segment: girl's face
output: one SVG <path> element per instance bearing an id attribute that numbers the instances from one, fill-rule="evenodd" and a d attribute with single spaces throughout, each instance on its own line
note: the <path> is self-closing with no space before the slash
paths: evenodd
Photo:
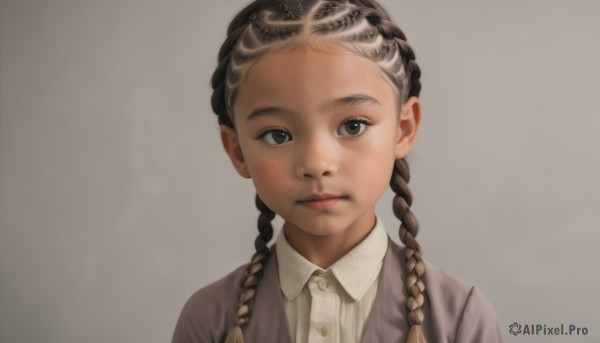
<path id="1" fill-rule="evenodd" d="M 222 141 L 240 175 L 252 179 L 258 194 L 266 205 L 285 220 L 286 234 L 300 236 L 363 235 L 374 226 L 374 205 L 389 184 L 394 161 L 405 156 L 413 143 L 419 119 L 419 107 L 417 98 L 410 98 L 399 112 L 396 91 L 375 63 L 333 44 L 325 44 L 317 50 L 309 47 L 271 53 L 264 56 L 250 68 L 240 88 L 234 108 L 236 130 L 222 125 Z"/>

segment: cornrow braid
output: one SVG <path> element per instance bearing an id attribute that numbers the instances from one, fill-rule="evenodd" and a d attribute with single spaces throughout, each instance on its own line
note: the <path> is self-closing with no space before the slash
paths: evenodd
<path id="1" fill-rule="evenodd" d="M 286 1 L 284 0 L 282 0 L 281 3 L 281 8 L 287 15 L 289 19 L 296 19 L 295 16 L 288 6 Z"/>
<path id="2" fill-rule="evenodd" d="M 218 121 L 219 125 L 225 125 L 234 128 L 229 98 L 233 98 L 231 87 L 228 83 L 237 83 L 240 78 L 240 73 L 232 70 L 231 63 L 244 64 L 251 60 L 258 58 L 261 54 L 261 51 L 254 51 L 251 53 L 240 53 L 240 46 L 244 46 L 244 43 L 259 47 L 265 41 L 258 41 L 257 35 L 253 32 L 248 32 L 253 26 L 257 24 L 252 21 L 256 16 L 256 21 L 260 21 L 258 14 L 270 9 L 275 5 L 268 1 L 253 1 L 240 11 L 229 24 L 227 31 L 227 37 L 221 47 L 218 54 L 218 64 L 211 78 L 211 85 L 213 89 L 213 93 L 211 99 L 211 104 L 213 111 L 218 117 Z M 299 32 L 299 25 L 292 25 L 287 32 L 282 29 L 276 37 L 280 39 L 285 39 L 294 34 Z M 299 12 L 302 12 L 302 5 L 298 3 Z M 284 12 L 287 17 L 290 14 Z M 285 0 L 281 2 L 285 5 Z M 280 11 L 283 7 L 279 6 Z"/>
<path id="3" fill-rule="evenodd" d="M 360 10 L 354 10 L 345 15 L 340 18 L 326 24 L 320 24 L 315 27 L 315 32 L 320 34 L 321 33 L 328 33 L 339 30 L 344 30 L 356 24 L 357 19 L 361 17 L 362 13 Z"/>
<path id="4" fill-rule="evenodd" d="M 300 13 L 300 17 L 303 17 L 304 13 L 304 10 L 302 4 L 300 0 L 296 0 L 298 7 L 298 9 Z"/>
<path id="5" fill-rule="evenodd" d="M 275 218 L 275 213 L 264 204 L 257 194 L 255 198 L 255 203 L 260 212 L 258 220 L 258 225 L 259 234 L 255 240 L 255 252 L 252 257 L 251 261 L 247 268 L 247 274 L 246 279 L 242 282 L 238 308 L 235 315 L 234 327 L 230 331 L 226 339 L 225 343 L 244 343 L 242 331 L 242 327 L 248 323 L 254 297 L 256 293 L 256 287 L 263 273 L 264 264 L 271 252 L 267 244 L 273 238 L 273 228 L 271 222 Z"/>
<path id="6" fill-rule="evenodd" d="M 371 1 L 361 0 L 345 6 L 346 14 L 335 17 L 328 22 L 319 21 L 314 25 L 315 33 L 325 36 L 330 36 L 342 42 L 349 43 L 348 48 L 371 59 L 382 69 L 399 91 L 401 104 L 408 99 L 410 95 L 414 95 L 405 90 L 412 89 L 412 78 L 418 83 L 420 72 L 417 65 L 412 62 L 409 66 L 408 61 L 414 60 L 414 54 L 407 43 L 403 32 L 391 22 L 387 13 L 378 5 Z"/>
<path id="7" fill-rule="evenodd" d="M 233 127 L 232 105 L 235 101 L 245 68 L 265 53 L 268 52 L 268 48 L 275 44 L 287 41 L 290 37 L 300 33 L 302 27 L 296 20 L 289 17 L 297 17 L 286 3 L 280 4 L 272 9 L 266 8 L 261 12 L 248 13 L 248 18 L 239 18 L 240 22 L 245 24 L 239 31 L 234 30 L 230 36 L 234 35 L 230 50 L 231 55 L 224 54 L 219 58 L 220 74 L 213 84 L 213 89 L 216 82 L 220 87 L 222 83 L 225 99 L 223 111 L 230 119 L 219 119 Z"/>
<path id="8" fill-rule="evenodd" d="M 211 99 L 211 106 L 213 111 L 218 117 L 218 121 L 219 125 L 226 125 L 233 128 L 233 124 L 228 112 L 226 101 L 223 100 L 226 98 L 226 88 L 225 81 L 227 78 L 228 65 L 233 54 L 234 48 L 238 43 L 240 38 L 245 31 L 251 14 L 260 10 L 265 6 L 255 1 L 250 4 L 239 12 L 229 25 L 227 32 L 227 37 L 221 47 L 218 54 L 218 65 L 211 78 L 211 85 L 213 89 L 213 93 Z"/>
<path id="9" fill-rule="evenodd" d="M 392 22 L 386 11 L 378 5 L 369 0 L 360 0 L 359 2 L 363 3 L 370 8 L 374 9 L 375 11 L 366 16 L 369 23 L 378 29 L 381 35 L 387 39 L 394 40 L 395 44 L 398 48 L 407 72 L 410 77 L 407 87 L 408 90 L 406 98 L 413 96 L 419 97 L 421 88 L 421 84 L 420 80 L 421 72 L 420 68 L 416 62 L 415 58 L 416 58 L 414 51 L 407 41 L 406 36 L 402 30 Z"/>
<path id="10" fill-rule="evenodd" d="M 317 20 L 330 15 L 330 14 L 334 12 L 339 8 L 340 8 L 340 4 L 337 2 L 328 2 L 322 8 L 314 17 L 315 20 Z"/>
<path id="11" fill-rule="evenodd" d="M 405 266 L 407 274 L 405 281 L 405 285 L 408 295 L 406 303 L 408 314 L 408 321 L 411 326 L 406 343 L 426 343 L 421 327 L 424 319 L 423 309 L 425 285 L 423 281 L 423 277 L 425 272 L 425 266 L 421 256 L 421 251 L 420 246 L 416 240 L 418 232 L 418 224 L 416 218 L 410 209 L 413 199 L 412 194 L 408 186 L 410 175 L 408 163 L 403 159 L 396 160 L 390 183 L 392 189 L 396 194 L 393 200 L 393 211 L 395 215 L 401 222 L 399 233 L 400 238 L 405 247 L 404 252 Z"/>
<path id="12" fill-rule="evenodd" d="M 411 75 L 410 82 L 408 97 L 412 97 L 413 96 L 418 97 L 422 86 L 420 80 L 421 72 L 420 68 L 416 62 L 415 58 L 415 54 L 413 50 L 407 42 L 406 39 L 401 39 L 397 38 L 396 40 L 401 52 L 402 56 L 404 56 L 407 72 Z"/>
<path id="13" fill-rule="evenodd" d="M 276 39 L 283 40 L 292 35 L 298 32 L 296 30 L 274 25 L 270 25 L 267 23 L 260 20 L 259 19 L 258 15 L 255 14 L 250 17 L 254 25 L 259 31 L 259 35 L 260 39 L 268 42 Z"/>
<path id="14" fill-rule="evenodd" d="M 372 27 L 370 27 L 370 28 L 362 32 L 353 34 L 351 38 L 352 41 L 359 42 L 373 41 L 375 38 L 379 33 L 377 29 Z"/>
<path id="15" fill-rule="evenodd" d="M 294 20 L 302 18 L 304 13 L 304 8 L 300 0 L 289 1 L 287 0 L 280 0 L 280 7 L 282 11 L 286 14 L 288 19 Z"/>

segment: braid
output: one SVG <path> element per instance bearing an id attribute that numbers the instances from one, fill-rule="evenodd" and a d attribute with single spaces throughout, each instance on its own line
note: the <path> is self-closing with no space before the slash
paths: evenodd
<path id="1" fill-rule="evenodd" d="M 255 200 L 256 205 L 261 213 L 258 219 L 258 226 L 259 234 L 255 241 L 255 247 L 256 251 L 253 255 L 250 263 L 247 268 L 247 276 L 241 285 L 241 291 L 238 308 L 235 317 L 234 326 L 230 331 L 225 342 L 228 343 L 244 343 L 242 332 L 242 327 L 248 323 L 251 310 L 251 303 L 256 293 L 256 287 L 263 273 L 264 263 L 271 253 L 270 249 L 267 245 L 273 236 L 273 229 L 271 223 L 276 214 L 268 208 L 262 201 L 257 194 Z"/>
<path id="2" fill-rule="evenodd" d="M 361 0 L 361 2 L 370 3 L 369 7 L 373 8 L 377 7 L 381 8 L 367 14 L 366 17 L 370 24 L 377 28 L 379 32 L 385 39 L 393 41 L 392 46 L 384 45 L 382 50 L 391 49 L 393 54 L 397 49 L 402 59 L 406 74 L 408 74 L 409 78 L 404 86 L 409 91 L 405 93 L 404 101 L 412 96 L 419 96 L 421 88 L 421 84 L 420 80 L 421 72 L 420 68 L 415 60 L 416 57 L 414 51 L 407 41 L 406 36 L 402 30 L 392 22 L 385 10 L 367 0 Z"/>
<path id="3" fill-rule="evenodd" d="M 420 68 L 416 62 L 415 58 L 415 54 L 413 50 L 410 46 L 405 39 L 396 38 L 396 41 L 403 57 L 404 57 L 407 71 L 411 77 L 410 79 L 408 97 L 416 96 L 417 97 L 419 96 L 421 88 L 421 84 L 420 80 L 421 72 Z"/>
<path id="4" fill-rule="evenodd" d="M 298 17 L 285 1 L 274 3 L 255 1 L 250 4 L 235 17 L 228 29 L 228 36 L 219 53 L 219 64 L 213 75 L 212 86 L 214 91 L 212 100 L 213 110 L 219 117 L 219 124 L 234 127 L 232 107 L 237 95 L 243 72 L 255 61 L 266 52 L 275 44 L 287 41 L 290 37 L 300 33 L 303 25 L 294 18 Z M 298 11 L 303 12 L 299 1 Z"/>
<path id="5" fill-rule="evenodd" d="M 296 0 L 298 6 L 298 10 L 300 14 L 300 17 L 303 17 L 304 13 L 304 9 L 302 4 L 300 0 Z"/>
<path id="6" fill-rule="evenodd" d="M 258 219 L 258 225 L 259 235 L 255 241 L 255 248 L 257 252 L 261 252 L 270 253 L 267 243 L 272 239 L 273 235 L 273 229 L 271 223 L 275 216 L 275 213 L 265 205 L 257 194 L 255 198 L 255 204 L 261 213 Z"/>
<path id="7" fill-rule="evenodd" d="M 225 93 L 226 89 L 225 85 L 225 81 L 227 77 L 227 68 L 234 50 L 234 46 L 237 44 L 246 28 L 251 13 L 257 10 L 259 6 L 257 2 L 254 2 L 244 9 L 233 19 L 228 28 L 227 37 L 220 49 L 218 55 L 218 65 L 212 76 L 211 85 L 213 89 L 213 93 L 211 99 L 211 104 L 213 112 L 218 116 L 218 121 L 219 125 L 226 125 L 233 128 L 233 124 L 227 110 L 225 99 L 226 97 Z"/>
<path id="8" fill-rule="evenodd" d="M 228 65 L 233 51 L 232 47 L 236 44 L 245 28 L 243 27 L 239 27 L 228 36 L 221 48 L 219 54 L 219 62 L 217 67 L 213 74 L 211 81 L 211 84 L 213 88 L 213 93 L 211 99 L 211 103 L 213 112 L 218 115 L 218 121 L 219 125 L 226 125 L 233 128 L 233 124 L 227 110 L 225 100 L 225 82 Z"/>
<path id="9" fill-rule="evenodd" d="M 287 15 L 289 19 L 295 19 L 295 16 L 288 6 L 285 0 L 282 0 L 281 3 L 281 8 Z"/>
<path id="10" fill-rule="evenodd" d="M 420 246 L 416 240 L 418 232 L 418 224 L 416 218 L 409 208 L 412 204 L 413 197 L 408 185 L 410 175 L 408 163 L 404 158 L 395 161 L 393 173 L 390 182 L 390 186 L 396 194 L 393 200 L 393 210 L 395 215 L 401 222 L 399 233 L 400 239 L 405 246 L 404 255 L 407 274 L 405 281 L 405 285 L 408 295 L 406 304 L 408 311 L 408 320 L 411 327 L 407 339 L 407 343 L 424 343 L 426 342 L 422 332 L 421 325 L 424 319 L 423 309 L 425 284 L 423 281 L 423 276 L 425 272 L 425 267 L 422 259 Z"/>
<path id="11" fill-rule="evenodd" d="M 356 24 L 357 20 L 362 14 L 360 10 L 354 10 L 336 20 L 326 24 L 317 25 L 315 28 L 315 33 L 328 33 L 334 31 L 340 30 L 344 30 L 349 28 Z M 329 13 L 330 11 L 326 8 L 324 13 Z"/>
<path id="12" fill-rule="evenodd" d="M 405 287 L 408 297 L 406 303 L 410 328 L 406 343 L 426 343 L 421 326 L 424 320 L 423 308 L 425 285 L 423 279 L 425 272 L 425 266 L 422 258 L 420 244 L 415 240 L 418 233 L 418 221 L 410 209 L 413 199 L 412 193 L 408 186 L 410 179 L 409 165 L 404 157 L 395 162 L 390 183 L 391 188 L 396 194 L 393 200 L 393 210 L 395 215 L 401 222 L 399 233 L 400 239 L 405 246 L 404 255 L 406 271 Z M 401 55 L 409 78 L 404 91 L 406 94 L 405 99 L 419 95 L 421 88 L 420 78 L 421 72 L 419 67 L 415 60 L 415 55 L 413 50 L 407 42 L 405 34 L 387 18 L 383 16 L 378 18 L 373 16 L 368 20 L 376 26 L 383 37 L 394 40 L 395 44 Z"/>
<path id="13" fill-rule="evenodd" d="M 391 188 L 396 194 L 393 200 L 393 210 L 395 215 L 401 222 L 399 233 L 400 239 L 405 246 L 404 255 L 406 271 L 405 287 L 408 297 L 406 303 L 410 328 L 406 343 L 426 343 L 421 326 L 424 320 L 423 308 L 425 285 L 423 279 L 425 272 L 425 267 L 422 257 L 420 245 L 416 240 L 418 232 L 418 221 L 410 209 L 413 199 L 412 193 L 409 188 L 410 174 L 409 166 L 404 157 L 395 162 L 390 183 Z M 385 11 L 380 10 L 378 15 L 367 16 L 367 20 L 378 29 L 383 37 L 394 41 L 394 45 L 399 51 L 409 78 L 404 91 L 407 94 L 404 99 L 419 95 L 421 88 L 420 78 L 421 72 L 419 67 L 415 60 L 415 53 L 407 42 L 406 37 L 402 30 L 392 23 Z"/>
<path id="14" fill-rule="evenodd" d="M 340 8 L 340 3 L 336 2 L 328 2 L 323 7 L 314 17 L 315 20 L 318 20 L 329 15 L 334 12 L 339 8 Z"/>
<path id="15" fill-rule="evenodd" d="M 279 25 L 273 25 L 266 22 L 260 20 L 258 15 L 255 14 L 251 16 L 252 23 L 259 31 L 259 35 L 264 41 L 269 42 L 275 40 L 285 40 L 287 37 L 297 33 L 297 29 L 283 26 Z"/>

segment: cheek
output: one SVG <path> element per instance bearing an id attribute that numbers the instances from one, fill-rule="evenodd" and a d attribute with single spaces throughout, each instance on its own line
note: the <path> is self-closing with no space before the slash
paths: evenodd
<path id="1" fill-rule="evenodd" d="M 288 179 L 287 177 L 286 163 L 278 162 L 259 158 L 255 158 L 249 166 L 250 172 L 254 184 L 257 191 L 263 200 L 267 201 L 266 199 L 277 193 L 278 190 L 284 189 Z"/>
<path id="2" fill-rule="evenodd" d="M 356 180 L 356 185 L 363 189 L 368 189 L 372 190 L 376 193 L 383 192 L 387 186 L 391 177 L 394 160 L 394 156 L 388 153 L 386 156 L 374 156 L 374 154 L 368 155 L 364 161 L 360 165 L 360 167 L 355 167 L 350 169 L 355 177 L 352 179 Z"/>
<path id="3" fill-rule="evenodd" d="M 360 151 L 360 156 L 356 156 L 348 161 L 347 170 L 352 173 L 357 185 L 365 189 L 369 189 L 376 193 L 383 192 L 389 183 L 395 159 L 395 137 L 392 130 L 385 130 L 382 132 L 370 132 L 371 136 L 366 144 L 362 145 Z"/>
<path id="4" fill-rule="evenodd" d="M 263 192 L 269 192 L 269 189 L 276 189 L 282 186 L 284 179 L 284 175 L 287 175 L 284 169 L 287 164 L 282 160 L 281 156 L 273 156 L 273 154 L 265 151 L 264 147 L 260 147 L 254 140 L 247 138 L 240 141 L 242 148 L 244 159 L 248 168 L 251 178 L 259 195 Z M 245 133 L 242 137 L 249 137 L 249 133 Z M 242 132 L 242 127 L 238 128 Z"/>

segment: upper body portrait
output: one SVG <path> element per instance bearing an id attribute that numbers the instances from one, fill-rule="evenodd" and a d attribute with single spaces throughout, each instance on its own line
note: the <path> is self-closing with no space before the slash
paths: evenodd
<path id="1" fill-rule="evenodd" d="M 306 0 L 302 1 L 254 1 L 240 11 L 230 24 L 227 37 L 219 53 L 219 64 L 213 75 L 213 110 L 219 119 L 222 145 L 239 175 L 252 181 L 256 190 L 256 205 L 260 212 L 255 249 L 251 261 L 220 280 L 196 292 L 185 305 L 176 327 L 172 342 L 409 342 L 501 342 L 502 338 L 493 309 L 481 291 L 425 261 L 416 238 L 419 228 L 417 220 L 411 210 L 412 194 L 408 186 L 410 174 L 406 158 L 415 142 L 422 114 L 420 100 L 420 69 L 404 34 L 377 2 L 369 0 Z M 374 208 L 389 184 L 394 192 L 393 210 L 400 223 L 399 233 L 402 247 L 391 241 Z M 277 215 L 285 222 L 273 246 L 269 244 L 273 237 L 272 219 Z"/>

